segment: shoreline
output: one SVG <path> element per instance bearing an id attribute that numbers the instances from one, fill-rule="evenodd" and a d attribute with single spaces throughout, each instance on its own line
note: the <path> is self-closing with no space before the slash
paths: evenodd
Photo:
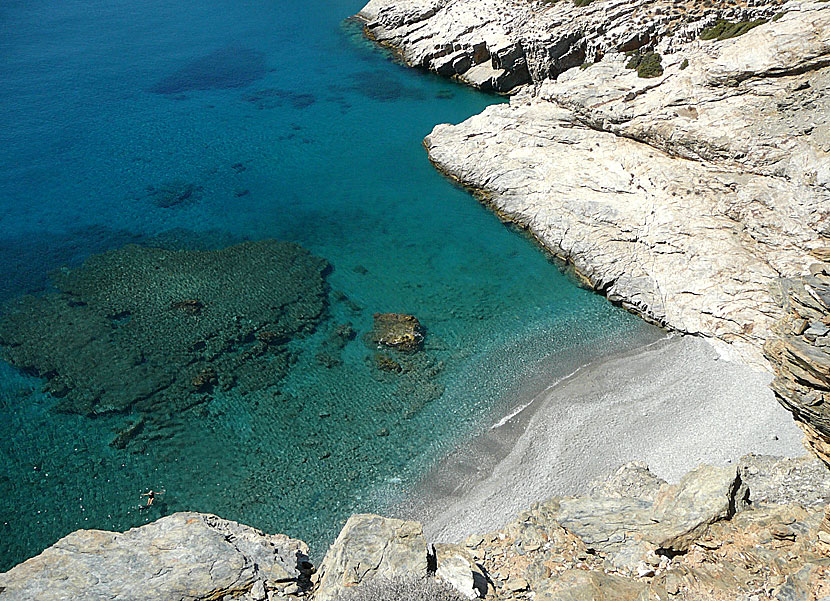
<path id="1" fill-rule="evenodd" d="M 726 465 L 749 453 L 796 457 L 806 453 L 801 443 L 802 432 L 778 403 L 768 385 L 771 375 L 721 358 L 714 347 L 703 339 L 690 336 L 668 336 L 655 342 L 584 365 L 530 398 L 513 405 L 514 409 L 485 431 L 437 463 L 401 503 L 389 509 L 393 516 L 422 522 L 429 540 L 456 543 L 470 534 L 496 530 L 532 504 L 554 496 L 584 494 L 592 481 L 604 478 L 621 465 L 632 461 L 644 461 L 655 475 L 671 482 L 702 463 Z"/>
<path id="2" fill-rule="evenodd" d="M 826 304 L 790 326 L 796 338 L 783 352 L 777 341 L 790 308 L 780 300 L 791 278 L 830 272 L 826 205 L 828 172 L 818 166 L 827 147 L 826 136 L 807 137 L 795 124 L 817 121 L 826 85 L 828 13 L 812 2 L 794 3 L 786 11 L 771 3 L 756 5 L 757 15 L 731 14 L 728 5 L 699 14 L 682 33 L 616 40 L 597 31 L 636 32 L 646 22 L 661 26 L 660 11 L 633 22 L 625 12 L 613 15 L 616 27 L 599 29 L 589 25 L 607 21 L 606 3 L 581 10 L 561 4 L 529 20 L 521 3 L 497 6 L 477 0 L 413 7 L 388 0 L 372 0 L 361 11 L 367 37 L 394 50 L 406 62 L 485 90 L 516 91 L 509 104 L 494 105 L 456 125 L 438 124 L 423 142 L 432 165 L 443 175 L 463 187 L 499 217 L 527 231 L 548 252 L 560 258 L 597 293 L 651 323 L 688 335 L 625 359 L 619 356 L 581 368 L 547 388 L 541 398 L 510 403 L 521 409 L 439 462 L 397 509 L 398 515 L 423 522 L 428 539 L 450 541 L 503 526 L 518 510 L 551 496 L 577 494 L 624 462 L 641 461 L 669 482 L 701 463 L 731 463 L 748 453 L 803 456 L 801 424 L 815 449 L 826 448 L 826 440 L 798 422 L 804 414 L 826 429 L 826 419 L 812 408 L 819 393 L 799 375 L 807 363 L 810 381 L 826 390 L 826 363 L 813 340 L 826 334 Z M 720 10 L 719 19 L 758 20 L 750 31 L 714 41 L 702 34 Z M 630 57 L 634 51 L 651 52 L 660 66 L 655 74 L 642 74 Z M 765 148 L 788 146 L 784 155 L 758 150 L 759 138 Z M 580 43 L 595 50 L 594 58 L 578 52 Z M 799 103 L 795 118 L 781 108 Z M 778 344 L 783 368 L 768 343 Z M 819 325 L 799 339 L 810 320 Z M 571 20 L 552 22 L 560 12 Z M 809 89 L 809 99 L 795 94 Z"/>

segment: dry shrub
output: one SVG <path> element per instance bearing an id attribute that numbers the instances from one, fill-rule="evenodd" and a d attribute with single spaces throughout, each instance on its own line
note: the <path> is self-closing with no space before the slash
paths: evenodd
<path id="1" fill-rule="evenodd" d="M 363 583 L 348 590 L 338 601 L 467 601 L 469 600 L 450 585 L 431 577 L 408 576 L 389 579 L 376 578 Z"/>

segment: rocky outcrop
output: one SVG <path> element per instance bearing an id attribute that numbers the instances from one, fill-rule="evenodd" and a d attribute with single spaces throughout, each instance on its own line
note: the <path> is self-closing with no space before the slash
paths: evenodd
<path id="1" fill-rule="evenodd" d="M 350 518 L 327 553 L 315 578 L 318 584 L 315 596 L 316 601 L 335 601 L 349 588 L 374 579 L 390 579 L 397 576 L 427 576 L 427 549 L 421 525 L 417 523 L 385 518 L 376 515 L 360 514 Z"/>
<path id="2" fill-rule="evenodd" d="M 800 278 L 783 279 L 780 283 L 781 302 L 786 314 L 777 327 L 777 337 L 771 338 L 766 345 L 765 350 L 776 374 L 772 387 L 783 406 L 792 412 L 796 421 L 805 432 L 807 445 L 826 463 L 830 466 L 830 264 L 818 263 L 811 267 L 813 275 Z"/>
<path id="3" fill-rule="evenodd" d="M 664 75 L 644 80 L 625 67 L 626 57 L 613 53 L 585 69 L 574 69 L 458 125 L 438 125 L 424 142 L 437 167 L 477 191 L 500 215 L 529 229 L 547 248 L 570 261 L 589 283 L 609 298 L 659 324 L 712 339 L 726 355 L 765 367 L 761 349 L 782 312 L 772 289 L 780 276 L 807 273 L 817 250 L 826 247 L 830 221 L 830 127 L 827 114 L 830 49 L 830 11 L 821 4 L 792 4 L 784 16 L 729 41 L 690 43 L 663 57 Z"/>
<path id="4" fill-rule="evenodd" d="M 681 601 L 765 598 L 780 599 L 820 599 L 830 592 L 830 518 L 824 514 L 830 497 L 830 474 L 816 460 L 747 456 L 734 467 L 701 466 L 672 486 L 654 477 L 642 463 L 623 466 L 609 480 L 594 484 L 588 496 L 554 498 L 534 506 L 498 531 L 469 537 L 464 543 L 427 545 L 420 524 L 372 515 L 352 515 L 315 574 L 304 543 L 281 535 L 272 535 L 206 514 L 178 513 L 125 533 L 78 530 L 39 555 L 0 575 L 0 601 L 68 599 L 136 601 L 157 600 L 323 601 L 383 598 L 384 589 L 406 592 L 406 598 L 419 598 L 419 587 L 448 600 L 447 584 L 468 599 L 590 601 L 675 599 Z M 747 483 L 759 491 L 758 500 L 750 505 Z"/>
<path id="5" fill-rule="evenodd" d="M 438 543 L 433 546 L 432 554 L 435 559 L 435 577 L 440 581 L 445 582 L 469 599 L 484 597 L 487 592 L 488 585 L 486 576 L 466 547 L 458 544 Z"/>
<path id="6" fill-rule="evenodd" d="M 371 340 L 380 348 L 389 348 L 408 352 L 419 350 L 422 346 L 424 339 L 424 329 L 417 318 L 412 315 L 397 313 L 375 313 L 373 317 L 373 328 L 370 334 Z"/>
<path id="7" fill-rule="evenodd" d="M 366 31 L 373 38 L 398 50 L 408 64 L 425 68 L 446 76 L 455 76 L 480 89 L 508 92 L 523 84 L 554 78 L 569 68 L 598 61 L 609 52 L 631 51 L 662 42 L 671 47 L 697 37 L 703 29 L 722 19 L 749 21 L 770 17 L 781 10 L 778 0 L 747 2 L 710 1 L 705 4 L 672 0 L 649 1 L 643 0 L 562 1 L 516 0 L 371 0 L 357 15 L 366 22 Z"/>
<path id="8" fill-rule="evenodd" d="M 503 529 L 489 534 L 471 537 L 465 542 L 486 573 L 498 599 L 592 600 L 677 599 L 699 600 L 748 599 L 755 593 L 764 598 L 818 598 L 828 574 L 830 547 L 824 546 L 821 527 L 829 485 L 827 472 L 821 468 L 821 480 L 801 491 L 803 505 L 749 504 L 738 502 L 744 497 L 745 483 L 737 474 L 753 473 L 750 480 L 768 490 L 785 487 L 794 470 L 817 469 L 815 460 L 785 460 L 748 456 L 735 469 L 701 467 L 673 487 L 663 483 L 655 495 L 654 485 L 660 482 L 639 464 L 624 466 L 609 481 L 598 484 L 590 496 L 553 499 L 533 507 Z M 654 532 L 692 521 L 699 525 L 690 529 L 682 551 L 653 547 Z M 734 513 L 725 506 L 734 502 Z M 644 496 L 625 496 L 642 491 Z"/>
<path id="9" fill-rule="evenodd" d="M 725 356 L 762 368 L 775 367 L 775 393 L 804 429 L 808 446 L 830 463 L 829 359 L 825 338 L 830 324 L 824 292 L 829 278 L 815 260 L 829 260 L 830 230 L 830 9 L 822 2 L 752 3 L 745 6 L 605 0 L 555 3 L 483 0 L 372 0 L 361 13 L 369 36 L 398 49 L 408 63 L 460 78 L 477 87 L 505 92 L 529 83 L 508 105 L 496 105 L 458 125 L 438 125 L 424 142 L 435 166 L 472 189 L 504 218 L 525 227 L 548 249 L 570 262 L 586 282 L 615 302 L 663 326 L 709 338 Z M 734 39 L 702 42 L 701 30 L 720 18 L 745 22 Z M 660 67 L 642 78 L 627 55 L 633 50 L 654 52 Z"/>
<path id="10" fill-rule="evenodd" d="M 54 601 L 72 599 L 90 601 L 169 601 L 173 599 L 188 601 L 240 598 L 256 601 L 295 595 L 308 588 L 310 570 L 305 543 L 282 535 L 268 535 L 249 527 L 210 515 L 186 512 L 174 514 L 147 525 L 121 533 L 82 529 L 65 537 L 39 555 L 0 575 L 0 598 L 4 601 Z"/>
<path id="11" fill-rule="evenodd" d="M 624 573 L 635 573 L 640 565 L 650 561 L 659 561 L 660 556 L 684 553 L 710 524 L 730 517 L 747 505 L 748 492 L 735 467 L 722 467 L 703 466 L 687 474 L 675 487 L 663 483 L 655 495 L 637 496 L 626 495 L 555 498 L 539 505 L 537 509 L 547 522 L 555 522 L 582 540 L 588 552 L 602 554 L 609 565 Z M 628 469 L 622 469 L 615 477 L 625 474 Z"/>

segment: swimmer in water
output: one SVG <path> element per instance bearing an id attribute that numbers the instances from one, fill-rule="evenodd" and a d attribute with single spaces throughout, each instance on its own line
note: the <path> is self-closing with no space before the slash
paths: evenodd
<path id="1" fill-rule="evenodd" d="M 156 498 L 156 496 L 164 494 L 164 490 L 158 492 L 151 490 L 140 495 L 141 496 L 147 496 L 147 504 L 141 507 L 144 508 L 152 506 Z"/>

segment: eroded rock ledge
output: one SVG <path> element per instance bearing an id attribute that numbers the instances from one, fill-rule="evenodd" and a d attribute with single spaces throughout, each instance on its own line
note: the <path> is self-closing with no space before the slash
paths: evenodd
<path id="1" fill-rule="evenodd" d="M 177 513 L 123 534 L 91 530 L 73 532 L 39 555 L 0 575 L 0 601 L 76 599 L 110 601 L 151 600 L 332 601 L 349 599 L 365 585 L 402 577 L 433 578 L 456 591 L 459 599 L 480 597 L 497 600 L 609 600 L 806 599 L 820 599 L 830 593 L 830 523 L 824 513 L 830 494 L 830 474 L 817 460 L 747 456 L 734 467 L 700 466 L 672 486 L 657 478 L 642 464 L 626 464 L 605 481 L 595 483 L 587 496 L 554 498 L 530 508 L 501 530 L 471 537 L 461 543 L 427 543 L 420 524 L 368 514 L 351 517 L 317 569 L 309 563 L 306 544 L 283 535 L 269 535 L 240 524 L 200 513 Z"/>

